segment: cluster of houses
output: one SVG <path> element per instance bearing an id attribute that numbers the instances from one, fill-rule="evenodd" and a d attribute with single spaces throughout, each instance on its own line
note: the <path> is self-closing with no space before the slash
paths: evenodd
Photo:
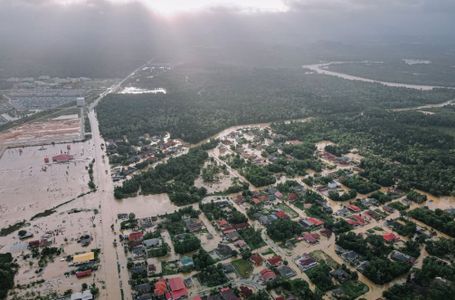
<path id="1" fill-rule="evenodd" d="M 120 157 L 123 155 L 119 153 L 119 145 L 128 145 L 133 150 L 134 154 L 132 155 L 129 154 L 121 160 L 123 165 L 112 169 L 112 177 L 113 181 L 117 181 L 125 179 L 129 175 L 142 168 L 142 165 L 155 162 L 165 157 L 177 154 L 185 150 L 185 145 L 181 140 L 171 139 L 169 134 L 162 136 L 155 136 L 151 137 L 147 134 L 140 138 L 139 145 L 131 145 L 122 139 L 106 141 L 106 148 L 107 154 L 111 157 Z"/>
<path id="2" fill-rule="evenodd" d="M 350 165 L 352 161 L 351 160 L 349 157 L 345 156 L 336 156 L 326 151 L 318 151 L 318 156 L 325 160 L 336 164 L 345 165 Z"/>
<path id="3" fill-rule="evenodd" d="M 283 278 L 291 278 L 297 275 L 295 271 L 286 264 L 283 260 L 281 256 L 275 255 L 269 258 L 264 260 L 259 254 L 255 254 L 250 257 L 250 261 L 257 266 L 261 266 L 265 262 L 264 268 L 259 272 L 260 280 L 264 283 L 275 280 L 279 275 Z"/>
<path id="4" fill-rule="evenodd" d="M 373 209 L 371 206 L 376 206 L 375 201 L 371 201 L 368 198 L 359 200 L 362 206 L 353 204 L 348 204 L 339 210 L 334 213 L 335 216 L 343 217 L 346 221 L 346 222 L 354 227 L 360 227 L 366 225 L 370 223 L 372 219 L 378 221 L 385 218 L 389 215 L 390 212 L 382 211 L 378 208 Z M 368 209 L 364 209 L 365 206 Z"/>
<path id="5" fill-rule="evenodd" d="M 262 128 L 244 128 L 231 132 L 226 136 L 220 140 L 221 144 L 220 149 L 220 154 L 222 155 L 227 152 L 227 147 L 236 146 L 232 149 L 244 159 L 258 165 L 264 165 L 268 164 L 269 159 L 262 156 L 262 150 L 273 142 L 268 138 L 271 134 L 270 129 L 266 128 L 260 129 Z"/>
<path id="6" fill-rule="evenodd" d="M 75 274 L 78 279 L 91 276 L 93 272 L 97 270 L 98 267 L 97 264 L 95 253 L 92 251 L 84 253 L 75 255 L 74 255 L 70 264 L 72 266 L 75 268 Z"/>

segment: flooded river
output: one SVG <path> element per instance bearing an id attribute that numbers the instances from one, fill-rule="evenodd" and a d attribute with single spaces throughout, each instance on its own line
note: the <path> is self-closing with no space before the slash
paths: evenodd
<path id="1" fill-rule="evenodd" d="M 429 91 L 438 88 L 454 89 L 453 87 L 437 86 L 425 85 L 407 84 L 403 83 L 391 82 L 380 81 L 358 76 L 351 75 L 344 73 L 328 70 L 331 65 L 350 63 L 352 62 L 329 62 L 327 63 L 316 64 L 308 65 L 303 65 L 302 67 L 310 70 L 317 73 L 326 75 L 333 76 L 349 80 L 359 81 L 371 83 L 377 83 L 381 84 L 385 86 L 406 88 L 420 90 L 425 91 Z"/>

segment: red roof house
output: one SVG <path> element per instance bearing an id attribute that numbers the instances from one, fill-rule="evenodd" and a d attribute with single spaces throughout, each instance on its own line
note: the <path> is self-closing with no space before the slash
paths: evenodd
<path id="1" fill-rule="evenodd" d="M 252 198 L 252 202 L 256 205 L 259 205 L 261 203 L 260 199 L 256 198 Z"/>
<path id="2" fill-rule="evenodd" d="M 239 291 L 240 289 L 240 295 L 245 298 L 247 298 L 251 296 L 252 294 L 253 296 L 253 290 L 245 286 L 240 286 Z"/>
<path id="3" fill-rule="evenodd" d="M 324 222 L 323 221 L 312 217 L 308 217 L 307 220 L 312 223 L 315 225 L 313 226 L 319 226 L 324 224 Z"/>
<path id="4" fill-rule="evenodd" d="M 358 215 L 354 215 L 350 217 L 355 220 L 356 222 L 357 220 L 357 224 L 362 225 L 366 224 L 366 221 L 362 216 Z"/>
<path id="5" fill-rule="evenodd" d="M 263 195 L 259 195 L 258 197 L 261 202 L 263 201 L 267 201 L 268 199 L 268 195 L 264 194 Z"/>
<path id="6" fill-rule="evenodd" d="M 179 299 L 183 297 L 187 297 L 188 296 L 188 292 L 183 280 L 181 277 L 173 277 L 175 278 L 170 278 L 168 282 L 171 292 L 166 294 L 166 298 L 169 299 L 175 300 Z M 170 296 L 173 298 L 168 298 L 168 296 Z"/>
<path id="7" fill-rule="evenodd" d="M 358 206 L 352 204 L 350 205 L 349 205 L 346 207 L 350 210 L 354 212 L 360 212 L 361 210 Z"/>
<path id="8" fill-rule="evenodd" d="M 164 280 L 160 280 L 155 283 L 154 295 L 155 294 L 156 296 L 160 296 L 164 295 L 167 290 L 167 286 L 165 281 Z"/>
<path id="9" fill-rule="evenodd" d="M 298 196 L 297 193 L 292 192 L 292 194 L 291 192 L 288 196 L 288 200 L 290 201 L 294 201 L 297 200 Z"/>
<path id="10" fill-rule="evenodd" d="M 249 227 L 249 224 L 246 222 L 238 224 L 233 224 L 233 226 L 236 230 L 240 230 L 245 229 Z"/>
<path id="11" fill-rule="evenodd" d="M 67 154 L 60 154 L 52 157 L 53 162 L 61 163 L 70 161 L 74 159 L 75 158 L 71 155 Z"/>
<path id="12" fill-rule="evenodd" d="M 251 255 L 250 259 L 256 266 L 260 266 L 262 264 L 263 260 L 262 257 L 258 254 L 256 253 Z"/>
<path id="13" fill-rule="evenodd" d="M 271 266 L 277 267 L 277 266 L 281 265 L 282 261 L 282 258 L 279 256 L 275 256 L 267 260 L 267 263 Z"/>
<path id="14" fill-rule="evenodd" d="M 311 244 L 314 244 L 318 242 L 318 238 L 316 238 L 320 236 L 318 235 L 317 237 L 314 235 L 308 232 L 305 232 L 303 236 L 303 239 L 307 242 Z"/>
<path id="15" fill-rule="evenodd" d="M 89 270 L 81 271 L 76 272 L 76 276 L 78 279 L 90 276 L 92 274 L 92 270 L 90 268 Z"/>
<path id="16" fill-rule="evenodd" d="M 278 210 L 280 211 L 276 211 L 275 214 L 278 218 L 283 219 L 288 219 L 289 217 L 284 211 Z"/>
<path id="17" fill-rule="evenodd" d="M 229 225 L 228 221 L 224 219 L 220 219 L 222 220 L 218 220 L 217 223 L 220 228 L 224 227 L 225 226 Z"/>
<path id="18" fill-rule="evenodd" d="M 139 241 L 143 239 L 143 233 L 141 232 L 133 232 L 129 234 L 128 239 L 131 242 L 135 241 Z"/>
<path id="19" fill-rule="evenodd" d="M 270 281 L 276 278 L 276 274 L 272 271 L 269 269 L 264 269 L 260 271 L 260 275 L 262 280 L 266 282 L 269 281 Z"/>
<path id="20" fill-rule="evenodd" d="M 386 233 L 383 235 L 383 239 L 387 242 L 393 242 L 399 239 L 394 233 L 390 232 L 391 233 Z"/>

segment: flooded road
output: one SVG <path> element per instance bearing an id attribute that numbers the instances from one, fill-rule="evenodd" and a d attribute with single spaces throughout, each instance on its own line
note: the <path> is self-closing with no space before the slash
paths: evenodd
<path id="1" fill-rule="evenodd" d="M 127 260 L 124 252 L 121 247 L 113 248 L 113 242 L 116 237 L 115 232 L 111 230 L 111 225 L 115 224 L 116 216 L 114 209 L 115 200 L 113 196 L 114 186 L 110 174 L 108 161 L 103 162 L 102 156 L 104 155 L 104 151 L 100 148 L 104 141 L 101 137 L 99 130 L 98 123 L 94 110 L 91 110 L 88 115 L 92 131 L 92 141 L 94 145 L 95 153 L 95 163 L 94 168 L 95 182 L 99 190 L 95 193 L 101 209 L 101 220 L 102 232 L 101 236 L 102 244 L 102 267 L 99 271 L 104 272 L 106 283 L 106 294 L 101 294 L 101 299 L 122 299 L 121 295 L 123 290 L 124 299 L 131 299 L 131 289 L 128 283 L 128 272 L 126 269 Z"/>

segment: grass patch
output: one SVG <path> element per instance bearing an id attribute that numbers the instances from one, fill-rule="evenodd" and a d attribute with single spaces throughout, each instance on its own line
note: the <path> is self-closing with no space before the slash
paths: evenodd
<path id="1" fill-rule="evenodd" d="M 309 254 L 311 257 L 320 263 L 324 262 L 330 267 L 334 269 L 335 269 L 339 267 L 339 264 L 323 251 L 321 250 L 315 250 Z"/>
<path id="2" fill-rule="evenodd" d="M 267 250 L 261 253 L 261 255 L 265 256 L 273 254 L 274 256 L 275 254 L 275 252 L 270 248 L 267 249 Z"/>
<path id="3" fill-rule="evenodd" d="M 238 273 L 242 278 L 249 278 L 253 271 L 253 267 L 251 263 L 248 261 L 243 259 L 240 259 L 236 260 L 231 262 L 231 263 L 234 267 Z"/>
<path id="4" fill-rule="evenodd" d="M 364 294 L 368 292 L 369 290 L 368 286 L 367 286 L 363 283 L 359 281 L 353 281 L 351 280 L 344 283 L 340 286 L 340 288 L 345 296 L 343 299 L 355 299 Z"/>
<path id="5" fill-rule="evenodd" d="M 400 211 L 403 211 L 408 209 L 409 207 L 409 205 L 405 205 L 399 201 L 395 201 L 388 204 L 388 206 L 389 206 Z"/>
<path id="6" fill-rule="evenodd" d="M 290 207 L 287 205 L 283 203 L 281 203 L 277 205 L 277 209 L 278 208 L 286 213 L 291 219 L 295 218 L 299 216 L 299 214 Z"/>
<path id="7" fill-rule="evenodd" d="M 179 268 L 178 267 L 177 262 L 169 262 L 163 261 L 162 264 L 162 274 L 165 275 L 171 275 L 176 274 L 179 272 Z"/>
<path id="8" fill-rule="evenodd" d="M 239 233 L 242 238 L 248 245 L 251 250 L 254 250 L 262 247 L 266 245 L 261 236 L 261 234 L 260 230 L 255 231 L 252 227 L 239 231 Z"/>

